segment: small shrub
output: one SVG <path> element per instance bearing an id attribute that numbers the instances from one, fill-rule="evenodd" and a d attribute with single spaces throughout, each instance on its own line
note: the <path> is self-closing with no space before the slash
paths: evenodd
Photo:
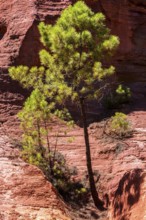
<path id="1" fill-rule="evenodd" d="M 77 170 L 74 168 L 69 168 L 63 155 L 59 152 L 52 152 L 51 156 L 49 156 L 49 160 L 47 162 L 47 157 L 45 158 L 46 160 L 46 164 L 48 164 L 48 167 L 45 167 L 44 172 L 48 178 L 56 188 L 58 191 L 66 201 L 71 202 L 75 202 L 79 204 L 83 203 L 81 202 L 86 202 L 88 201 L 88 197 L 89 191 L 84 185 L 81 181 L 75 179 L 74 176 L 77 175 Z M 50 169 L 49 161 L 52 161 L 51 167 Z M 52 160 L 51 158 L 52 156 Z"/>
<path id="2" fill-rule="evenodd" d="M 122 104 L 124 104 L 129 102 L 131 97 L 131 93 L 130 88 L 124 86 L 120 84 L 114 92 L 113 91 L 110 93 L 109 94 L 106 98 L 105 102 L 105 106 L 110 109 L 115 108 L 121 107 L 119 106 Z"/>
<path id="3" fill-rule="evenodd" d="M 119 101 L 122 103 L 124 103 L 129 102 L 129 101 L 131 97 L 131 93 L 130 88 L 126 87 L 122 86 L 124 85 L 119 85 L 117 89 L 116 88 L 116 93 L 119 97 Z"/>
<path id="4" fill-rule="evenodd" d="M 75 179 L 74 176 L 77 175 L 77 170 L 74 168 L 69 168 L 64 157 L 60 152 L 56 151 L 50 151 L 47 155 L 46 153 L 42 154 L 36 151 L 32 152 L 33 151 L 27 148 L 25 152 L 24 147 L 22 151 L 22 156 L 24 160 L 39 167 L 43 172 L 49 181 L 52 183 L 59 193 L 64 199 L 66 201 L 74 203 L 74 202 L 80 205 L 84 203 L 88 202 L 89 194 L 89 189 L 80 181 Z"/>
<path id="5" fill-rule="evenodd" d="M 126 137 L 130 136 L 132 131 L 130 123 L 127 117 L 124 113 L 118 112 L 116 112 L 114 116 L 113 116 L 109 122 L 109 127 L 108 125 L 109 132 L 110 134 L 120 138 L 125 137 Z"/>

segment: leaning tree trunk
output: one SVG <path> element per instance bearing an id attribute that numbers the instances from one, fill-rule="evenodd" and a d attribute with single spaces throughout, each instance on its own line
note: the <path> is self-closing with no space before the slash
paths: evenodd
<path id="1" fill-rule="evenodd" d="M 96 207 L 100 210 L 103 211 L 105 210 L 104 206 L 104 202 L 101 200 L 100 199 L 98 193 L 96 189 L 94 178 L 92 167 L 91 156 L 89 140 L 89 136 L 87 126 L 86 114 L 85 110 L 85 106 L 84 99 L 82 98 L 80 98 L 80 102 L 81 112 L 82 119 L 84 131 L 84 137 L 86 149 L 86 159 L 88 174 L 89 178 L 89 182 L 91 193 L 92 198 Z"/>

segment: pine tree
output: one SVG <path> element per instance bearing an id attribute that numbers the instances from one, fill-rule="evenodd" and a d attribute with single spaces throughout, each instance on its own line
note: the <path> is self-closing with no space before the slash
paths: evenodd
<path id="1" fill-rule="evenodd" d="M 85 104 L 91 100 L 98 100 L 100 94 L 102 90 L 101 87 L 101 83 L 115 72 L 115 68 L 113 66 L 105 67 L 103 64 L 107 57 L 111 56 L 119 44 L 119 41 L 117 37 L 111 34 L 105 23 L 105 16 L 101 13 L 96 14 L 81 1 L 80 1 L 64 10 L 55 25 L 46 25 L 40 22 L 39 29 L 41 36 L 41 41 L 45 47 L 39 54 L 40 56 L 41 66 L 40 68 L 34 67 L 30 69 L 22 66 L 9 68 L 11 77 L 21 82 L 25 88 L 31 87 L 40 91 L 45 98 L 44 99 L 54 103 L 53 108 L 55 109 L 57 105 L 62 106 L 66 106 L 66 100 L 70 100 L 79 105 L 81 109 L 84 132 L 86 151 L 87 170 L 88 170 L 91 193 L 94 203 L 99 210 L 104 210 L 104 204 L 100 199 L 97 192 L 94 180 L 91 158 L 89 138 L 87 124 Z"/>

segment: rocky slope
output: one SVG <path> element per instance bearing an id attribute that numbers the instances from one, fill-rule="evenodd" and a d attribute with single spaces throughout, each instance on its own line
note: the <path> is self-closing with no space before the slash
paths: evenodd
<path id="1" fill-rule="evenodd" d="M 15 0 L 9 1 L 1 0 L 0 7 L 0 68 L 4 69 L 13 64 L 25 64 L 30 66 L 39 64 L 38 53 L 41 47 L 39 40 L 39 34 L 37 28 L 38 23 L 41 21 L 45 21 L 48 23 L 52 23 L 64 8 L 74 1 L 68 0 L 59 0 L 55 1 L 45 0 L 33 0 L 27 1 Z M 146 60 L 145 34 L 146 26 L 146 5 L 144 0 L 121 0 L 117 1 L 113 0 L 110 1 L 106 0 L 93 1 L 87 0 L 87 3 L 92 7 L 94 11 L 101 11 L 107 16 L 107 22 L 113 33 L 120 37 L 120 45 L 118 53 L 115 58 L 118 73 L 122 75 L 121 79 L 133 81 L 136 80 L 145 80 Z"/>
<path id="2" fill-rule="evenodd" d="M 40 170 L 33 166 L 31 166 L 22 161 L 18 156 L 19 155 L 18 150 L 14 149 L 14 146 L 10 144 L 10 140 L 7 135 L 3 134 L 3 130 L 0 130 L 0 219 L 3 220 L 26 220 L 39 219 L 50 220 L 54 219 L 63 220 L 67 220 L 71 219 L 68 214 L 67 209 L 64 204 L 61 200 L 52 186 L 45 178 Z"/>
<path id="3" fill-rule="evenodd" d="M 92 157 L 94 170 L 97 174 L 96 178 L 98 179 L 97 186 L 101 198 L 103 198 L 108 207 L 108 215 L 99 219 L 106 220 L 145 220 L 146 214 L 146 148 L 145 131 L 146 111 L 134 111 L 129 114 L 129 118 L 135 130 L 133 137 L 127 139 L 123 141 L 105 138 L 101 141 L 101 136 L 103 127 L 103 123 L 96 123 L 90 126 L 90 140 L 92 153 Z M 0 207 L 0 212 L 4 220 L 11 214 L 14 218 L 11 219 L 19 219 L 18 216 L 21 217 L 28 216 L 29 212 L 33 213 L 34 219 L 39 219 L 39 215 L 45 220 L 48 215 L 46 211 L 46 205 L 49 210 L 54 210 L 58 220 L 61 220 L 62 213 L 56 210 L 57 205 L 51 205 L 55 203 L 51 196 L 53 193 L 53 199 L 55 196 L 55 202 L 60 204 L 61 209 L 65 210 L 65 205 L 59 201 L 49 183 L 48 184 L 39 170 L 32 166 L 27 165 L 18 158 L 18 151 L 15 149 L 17 145 L 16 141 L 19 137 L 19 124 L 16 115 L 16 110 L 14 105 L 11 105 L 7 112 L 1 113 L 1 118 L 5 117 L 5 121 L 1 124 L 0 153 L 0 177 L 2 185 L 0 193 L 0 200 L 2 204 Z M 71 167 L 75 166 L 78 170 L 79 174 L 84 177 L 86 173 L 85 148 L 84 145 L 83 132 L 81 128 L 77 127 L 73 130 L 68 131 L 68 137 L 64 137 L 64 128 L 61 124 L 55 125 L 54 123 L 54 129 L 61 129 L 58 141 L 58 148 L 65 156 L 68 163 Z M 9 207 L 9 212 L 3 212 L 6 208 L 6 203 Z M 12 98 L 18 98 L 14 92 Z M 56 142 L 52 136 L 51 143 Z M 75 137 L 71 142 L 69 138 Z M 65 219 L 67 214 L 64 214 L 63 220 Z M 41 210 L 45 211 L 43 216 Z M 82 218 L 73 218 L 76 219 L 84 219 Z M 3 106 L 8 106 L 7 103 Z M 45 193 L 47 189 L 48 194 Z M 39 195 L 39 202 L 37 198 Z"/>
<path id="4" fill-rule="evenodd" d="M 96 178 L 99 179 L 97 183 L 98 190 L 100 193 L 101 198 L 103 198 L 105 202 L 109 207 L 108 216 L 104 219 L 115 220 L 140 220 L 138 219 L 145 220 L 146 218 L 146 154 L 145 129 L 146 113 L 141 111 L 141 112 L 136 111 L 128 115 L 135 131 L 132 137 L 127 139 L 123 141 L 110 139 L 109 137 L 101 139 L 102 130 L 103 126 L 101 123 L 93 124 L 90 128 L 91 136 L 90 134 L 90 139 L 92 154 L 92 159 L 95 173 L 97 174 Z M 61 137 L 58 142 L 58 147 L 63 153 L 66 157 L 70 165 L 78 168 L 79 172 L 85 176 L 86 171 L 85 150 L 82 130 L 79 127 L 67 134 L 75 138 L 73 142 L 69 143 L 65 137 Z"/>

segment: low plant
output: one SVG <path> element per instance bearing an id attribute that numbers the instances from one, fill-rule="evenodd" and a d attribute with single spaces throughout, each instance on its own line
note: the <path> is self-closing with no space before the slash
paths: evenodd
<path id="1" fill-rule="evenodd" d="M 76 180 L 76 178 L 73 178 L 77 175 L 77 171 L 76 168 L 69 168 L 64 157 L 60 152 L 56 151 L 51 151 L 50 153 L 45 155 L 44 157 L 39 157 L 42 159 L 38 161 L 38 157 L 34 158 L 37 160 L 37 165 L 44 173 L 48 179 L 55 187 L 59 193 L 64 199 L 66 201 L 74 203 L 74 202 L 80 205 L 84 203 L 88 202 L 89 196 L 89 189 L 80 180 Z"/>
<path id="2" fill-rule="evenodd" d="M 119 106 L 122 104 L 124 104 L 129 103 L 131 96 L 131 92 L 130 88 L 127 87 L 120 84 L 115 90 L 110 92 L 106 98 L 105 101 L 105 106 L 110 109 L 115 108 L 121 107 Z"/>
<path id="3" fill-rule="evenodd" d="M 51 102 L 49 103 L 41 92 L 37 89 L 34 89 L 30 96 L 26 101 L 23 108 L 19 113 L 18 116 L 21 121 L 21 128 L 23 132 L 22 143 L 22 149 L 21 154 L 23 159 L 27 162 L 34 165 L 38 166 L 44 173 L 50 182 L 55 186 L 58 191 L 66 200 L 79 201 L 79 198 L 84 198 L 83 194 L 84 195 L 88 193 L 88 191 L 81 182 L 75 181 L 73 177 L 76 173 L 71 169 L 67 165 L 66 161 L 62 154 L 57 150 L 58 139 L 60 135 L 66 133 L 70 127 L 74 123 L 70 120 L 70 116 L 66 110 L 54 109 L 54 103 Z M 52 125 L 56 119 L 61 126 L 61 132 L 59 128 L 56 133 L 54 130 L 53 136 L 53 140 L 51 140 L 50 135 L 52 131 Z M 64 122 L 64 117 L 68 121 Z"/>
<path id="4" fill-rule="evenodd" d="M 108 133 L 111 135 L 119 138 L 131 136 L 132 132 L 132 130 L 130 122 L 127 117 L 127 115 L 121 112 L 116 112 L 114 116 L 113 115 L 109 121 L 108 126 Z"/>
<path id="5" fill-rule="evenodd" d="M 39 167 L 43 172 L 47 178 L 53 185 L 64 199 L 66 201 L 74 203 L 74 202 L 80 205 L 84 203 L 88 202 L 89 194 L 89 189 L 82 183 L 83 182 L 75 179 L 77 178 L 73 178 L 77 175 L 77 170 L 74 168 L 69 168 L 64 157 L 57 149 L 49 152 L 47 152 L 45 147 L 40 147 L 42 148 L 37 150 L 35 147 L 28 148 L 27 146 L 26 150 L 23 146 L 22 152 L 22 156 L 24 160 Z"/>
<path id="6" fill-rule="evenodd" d="M 61 194 L 66 201 L 74 203 L 72 202 L 74 202 L 81 205 L 83 203 L 84 203 L 88 202 L 89 196 L 89 188 L 85 186 L 85 185 L 82 180 L 76 180 L 77 170 L 72 169 L 67 166 L 66 162 L 61 166 L 56 165 L 57 163 L 58 165 L 58 161 L 56 161 L 55 166 L 54 172 L 52 180 L 53 180 L 53 185 L 55 185 L 55 186 L 60 194 Z"/>
<path id="7" fill-rule="evenodd" d="M 129 102 L 129 101 L 131 97 L 131 91 L 129 87 L 124 87 L 124 86 L 120 84 L 117 88 L 116 90 L 116 94 L 119 96 L 119 100 L 122 104 L 123 103 Z"/>

